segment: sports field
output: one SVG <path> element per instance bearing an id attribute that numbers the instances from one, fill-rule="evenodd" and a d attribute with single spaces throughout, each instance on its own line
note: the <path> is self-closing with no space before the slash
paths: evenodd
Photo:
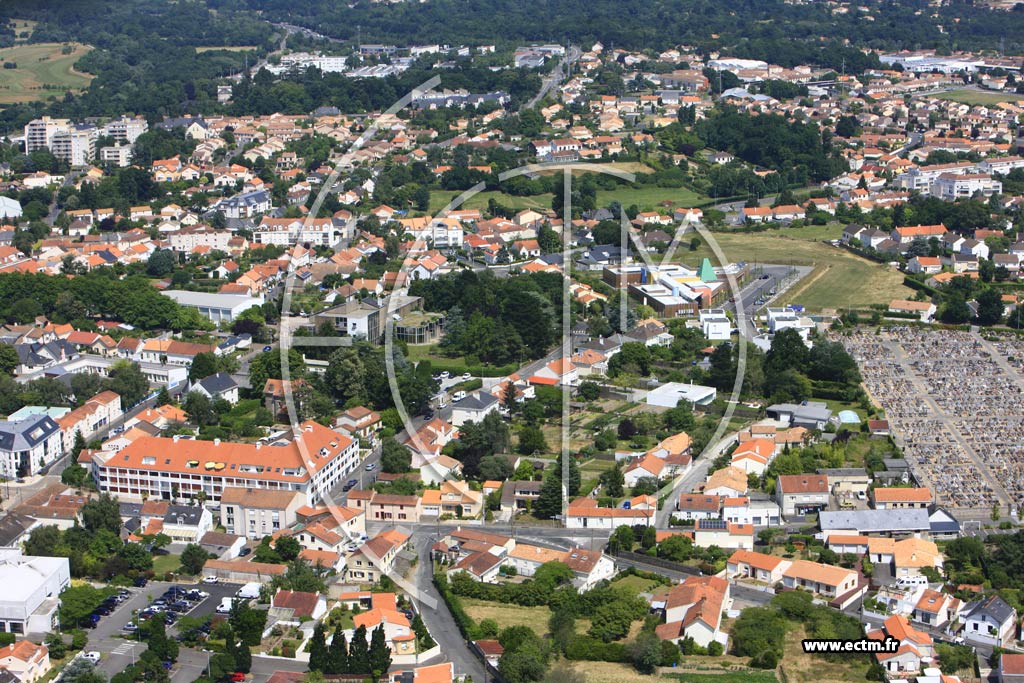
<path id="1" fill-rule="evenodd" d="M 1003 102 L 1013 102 L 1024 101 L 1024 95 L 1010 92 L 1006 93 L 994 92 L 984 92 L 971 89 L 960 89 L 936 94 L 935 97 L 971 105 L 991 105 Z"/>
<path id="2" fill-rule="evenodd" d="M 79 91 L 87 87 L 93 75 L 74 71 L 73 64 L 93 48 L 73 43 L 67 45 L 71 48 L 70 54 L 63 54 L 64 45 L 58 43 L 18 44 L 9 48 L 0 49 L 0 62 L 17 64 L 17 68 L 5 68 L 0 71 L 0 105 L 44 99 L 51 96 L 60 97 L 67 91 Z"/>

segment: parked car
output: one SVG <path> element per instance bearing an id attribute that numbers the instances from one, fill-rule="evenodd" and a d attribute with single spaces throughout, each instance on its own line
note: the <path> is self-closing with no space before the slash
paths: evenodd
<path id="1" fill-rule="evenodd" d="M 267 345 L 263 347 L 263 352 L 271 352 L 273 347 L 271 345 Z"/>
<path id="2" fill-rule="evenodd" d="M 231 676 L 231 683 L 243 683 L 246 679 L 246 675 L 242 672 L 234 672 Z"/>
<path id="3" fill-rule="evenodd" d="M 134 632 L 138 630 L 138 625 L 133 622 L 129 622 L 122 627 L 122 630 L 128 632 Z"/>
<path id="4" fill-rule="evenodd" d="M 366 464 L 365 469 L 367 471 L 373 471 L 376 467 L 376 463 L 370 463 Z"/>
<path id="5" fill-rule="evenodd" d="M 462 380 L 465 381 L 469 380 L 473 377 L 470 373 L 466 372 L 461 377 Z"/>
<path id="6" fill-rule="evenodd" d="M 143 575 L 139 575 L 141 576 L 137 576 L 133 582 L 134 587 L 144 587 L 148 584 L 148 579 Z"/>
<path id="7" fill-rule="evenodd" d="M 101 656 L 100 652 L 96 651 L 90 651 L 82 654 L 82 658 L 94 664 L 98 664 L 101 660 Z"/>
<path id="8" fill-rule="evenodd" d="M 216 584 L 220 581 L 217 576 L 208 576 L 203 578 L 203 583 L 208 584 Z"/>
<path id="9" fill-rule="evenodd" d="M 440 375 L 441 380 L 442 379 L 449 379 L 451 375 L 449 371 L 443 371 Z"/>
<path id="10" fill-rule="evenodd" d="M 249 547 L 243 547 L 238 555 L 243 557 L 248 555 L 252 553 L 252 549 Z"/>

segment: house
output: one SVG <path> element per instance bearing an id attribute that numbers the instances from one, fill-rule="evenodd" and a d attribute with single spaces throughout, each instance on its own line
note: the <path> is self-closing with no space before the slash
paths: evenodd
<path id="1" fill-rule="evenodd" d="M 734 552 L 727 561 L 727 575 L 731 577 L 747 578 L 773 585 L 782 581 L 784 571 L 789 568 L 790 562 L 780 557 L 744 549 L 739 549 Z"/>
<path id="2" fill-rule="evenodd" d="M 706 548 L 713 546 L 729 549 L 736 548 L 752 550 L 754 545 L 753 528 L 750 524 L 740 524 L 728 522 L 722 519 L 700 519 L 695 521 L 694 528 L 694 546 Z"/>
<path id="3" fill-rule="evenodd" d="M 4 670 L 12 674 L 19 683 L 34 683 L 44 677 L 51 669 L 51 664 L 47 647 L 43 645 L 38 645 L 27 640 L 22 640 L 0 649 L 0 670 Z"/>
<path id="4" fill-rule="evenodd" d="M 776 444 L 774 439 L 752 438 L 739 444 L 732 455 L 732 466 L 739 468 L 748 474 L 762 475 L 775 456 Z"/>
<path id="5" fill-rule="evenodd" d="M 916 273 L 935 274 L 941 271 L 942 267 L 941 261 L 939 257 L 925 256 L 914 256 L 908 262 L 907 267 L 907 271 L 911 273 Z"/>
<path id="6" fill-rule="evenodd" d="M 169 505 L 162 521 L 162 532 L 171 538 L 173 542 L 186 543 L 197 543 L 209 531 L 214 528 L 212 514 L 205 506 L 199 506 Z"/>
<path id="7" fill-rule="evenodd" d="M 809 430 L 823 430 L 832 417 L 832 412 L 824 402 L 805 401 L 799 404 L 785 403 L 769 405 L 765 410 L 768 417 L 786 422 L 792 427 L 803 427 Z"/>
<path id="8" fill-rule="evenodd" d="M 397 601 L 394 593 L 377 593 L 373 596 L 370 610 L 357 614 L 353 618 L 353 632 L 345 634 L 350 644 L 356 630 L 361 627 L 365 629 L 366 637 L 368 644 L 375 630 L 379 628 L 383 630 L 385 642 L 393 655 L 412 655 L 415 651 L 415 645 L 416 635 L 412 631 L 408 617 L 397 609 Z"/>
<path id="9" fill-rule="evenodd" d="M 552 361 L 536 372 L 536 373 L 531 379 L 532 382 L 534 377 L 546 380 L 553 380 L 557 384 L 562 385 L 575 386 L 578 382 L 578 371 L 574 364 L 568 359 L 559 358 Z"/>
<path id="10" fill-rule="evenodd" d="M 708 478 L 702 492 L 709 495 L 728 496 L 736 497 L 746 495 L 748 488 L 748 477 L 746 472 L 736 467 L 728 466 L 712 473 Z"/>
<path id="11" fill-rule="evenodd" d="M 1016 637 L 1017 621 L 1017 611 L 997 595 L 990 595 L 968 604 L 960 617 L 964 625 L 962 635 L 966 642 L 971 645 L 1008 647 Z"/>
<path id="12" fill-rule="evenodd" d="M 0 548 L 0 585 L 7 586 L 0 600 L 0 631 L 22 635 L 29 633 L 45 633 L 57 630 L 59 626 L 58 614 L 60 605 L 59 595 L 70 583 L 70 566 L 67 557 L 39 557 L 23 555 L 20 549 L 16 548 Z"/>
<path id="13" fill-rule="evenodd" d="M 720 630 L 722 613 L 730 603 L 730 587 L 726 580 L 717 576 L 690 576 L 682 583 L 672 587 L 667 596 L 665 608 L 665 623 L 657 626 L 655 632 L 663 640 L 678 642 L 687 638 L 692 638 L 695 644 L 706 648 L 711 642 L 718 642 L 725 646 L 727 642 L 727 635 Z"/>
<path id="14" fill-rule="evenodd" d="M 398 523 L 405 522 L 418 522 L 422 513 L 421 498 L 414 496 L 387 494 L 376 494 L 369 500 L 368 513 L 368 519 L 376 521 L 381 520 L 386 520 Z"/>
<path id="15" fill-rule="evenodd" d="M 0 473 L 9 478 L 35 475 L 44 467 L 50 465 L 64 454 L 63 437 L 58 424 L 47 413 L 40 413 L 21 420 L 0 420 Z"/>
<path id="16" fill-rule="evenodd" d="M 368 540 L 358 549 L 346 558 L 346 579 L 360 583 L 370 583 L 374 582 L 384 575 L 392 574 L 397 555 L 406 545 L 409 539 L 407 535 L 393 529 L 384 532 Z"/>
<path id="17" fill-rule="evenodd" d="M 356 406 L 347 410 L 335 420 L 336 427 L 364 444 L 372 445 L 377 443 L 377 432 L 382 424 L 380 414 L 363 406 Z"/>
<path id="18" fill-rule="evenodd" d="M 611 578 L 615 573 L 615 565 L 613 560 L 602 552 L 573 547 L 568 550 L 558 550 L 522 543 L 517 543 L 507 555 L 504 563 L 515 568 L 519 576 L 532 577 L 538 568 L 549 562 L 559 562 L 569 567 L 574 573 L 573 585 L 580 591 L 588 590 L 602 580 Z"/>
<path id="19" fill-rule="evenodd" d="M 787 517 L 818 512 L 828 507 L 830 490 L 827 476 L 814 474 L 801 474 L 797 475 L 780 475 L 776 482 L 776 499 L 780 506 L 783 517 Z"/>
<path id="20" fill-rule="evenodd" d="M 228 373 L 220 372 L 203 379 L 193 385 L 189 391 L 196 391 L 206 396 L 212 400 L 222 399 L 233 405 L 237 403 L 239 399 L 239 385 Z"/>
<path id="21" fill-rule="evenodd" d="M 421 499 L 422 515 L 427 516 L 452 515 L 458 518 L 474 518 L 481 514 L 483 510 L 484 497 L 482 492 L 472 490 L 467 482 L 459 480 L 441 481 L 440 489 L 428 489 L 423 492 Z M 440 456 L 446 458 L 449 456 Z"/>
<path id="22" fill-rule="evenodd" d="M 871 491 L 872 506 L 876 509 L 888 509 L 927 508 L 935 501 L 930 489 L 925 487 L 918 488 L 884 487 L 878 487 Z"/>
<path id="23" fill-rule="evenodd" d="M 297 522 L 296 512 L 304 503 L 303 496 L 297 491 L 227 486 L 223 490 L 221 496 L 220 522 L 229 534 L 256 539 L 275 534 L 281 530 L 289 528 Z"/>
<path id="24" fill-rule="evenodd" d="M 905 678 L 921 672 L 923 662 L 931 662 L 933 655 L 933 639 L 928 633 L 916 630 L 903 615 L 892 615 L 883 622 L 881 629 L 868 632 L 866 637 L 873 640 L 882 640 L 893 639 L 896 643 L 896 648 L 874 653 L 876 659 L 885 669 L 888 678 Z"/>
<path id="25" fill-rule="evenodd" d="M 270 615 L 281 620 L 297 622 L 308 620 L 319 620 L 327 611 L 326 597 L 317 593 L 278 589 L 271 599 Z"/>
<path id="26" fill-rule="evenodd" d="M 746 524 L 756 527 L 779 527 L 782 523 L 779 505 L 775 501 L 764 498 L 753 498 L 746 496 L 739 497 L 725 497 L 722 502 L 722 518 L 731 523 Z"/>
<path id="27" fill-rule="evenodd" d="M 722 498 L 718 495 L 713 495 L 690 493 L 682 493 L 676 503 L 676 512 L 674 516 L 684 520 L 715 519 L 720 518 L 721 502 Z"/>
<path id="28" fill-rule="evenodd" d="M 505 561 L 503 557 L 491 552 L 482 551 L 472 553 L 463 557 L 445 572 L 449 578 L 459 573 L 466 573 L 475 580 L 484 583 L 494 583 L 498 581 L 499 573 Z"/>
<path id="29" fill-rule="evenodd" d="M 666 464 L 663 459 L 651 454 L 633 460 L 623 471 L 625 483 L 630 488 L 635 487 L 640 480 L 648 478 L 660 479 Z"/>
<path id="30" fill-rule="evenodd" d="M 930 589 L 925 589 L 915 606 L 911 616 L 911 620 L 933 627 L 941 627 L 955 620 L 958 616 L 961 603 L 959 599 L 945 593 Z"/>
<path id="31" fill-rule="evenodd" d="M 998 668 L 999 683 L 1024 683 L 1024 654 L 1006 653 L 1000 654 L 1000 660 Z"/>
<path id="32" fill-rule="evenodd" d="M 857 588 L 858 584 L 858 576 L 855 571 L 836 566 L 803 560 L 793 560 L 790 565 L 783 572 L 783 584 L 786 588 L 795 589 L 802 589 L 831 598 L 837 598 Z"/>
<path id="33" fill-rule="evenodd" d="M 618 508 L 600 507 L 596 499 L 585 497 L 575 499 L 568 505 L 566 513 L 566 528 L 579 529 L 591 528 L 612 530 L 623 524 L 630 526 L 640 525 L 649 526 L 654 523 L 656 511 L 645 507 L 641 508 Z"/>
<path id="34" fill-rule="evenodd" d="M 935 304 L 929 301 L 897 300 L 892 300 L 889 305 L 888 312 L 898 314 L 902 317 L 917 317 L 923 322 L 931 322 L 937 312 L 937 308 Z"/>
<path id="35" fill-rule="evenodd" d="M 867 553 L 871 561 L 876 564 L 885 564 L 889 565 L 892 577 L 899 578 L 921 575 L 922 569 L 926 568 L 941 569 L 943 563 L 941 555 L 935 543 L 928 540 L 912 537 L 897 541 L 891 538 L 872 537 L 867 540 Z"/>
<path id="36" fill-rule="evenodd" d="M 483 391 L 479 391 L 468 395 L 461 400 L 453 403 L 451 420 L 453 425 L 457 427 L 461 426 L 467 422 L 481 422 L 488 414 L 498 411 L 500 407 L 500 400 L 491 394 Z"/>

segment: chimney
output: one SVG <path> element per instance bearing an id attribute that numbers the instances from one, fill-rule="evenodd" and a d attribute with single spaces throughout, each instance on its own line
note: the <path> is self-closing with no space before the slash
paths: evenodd
<path id="1" fill-rule="evenodd" d="M 262 443 L 261 441 L 257 441 L 255 444 L 255 448 L 258 450 L 262 447 Z"/>
<path id="2" fill-rule="evenodd" d="M 213 441 L 213 443 L 215 447 L 219 446 L 221 441 L 220 438 L 215 438 Z"/>
<path id="3" fill-rule="evenodd" d="M 175 434 L 173 437 L 173 442 L 176 443 L 179 441 L 180 437 L 180 435 L 179 434 Z"/>

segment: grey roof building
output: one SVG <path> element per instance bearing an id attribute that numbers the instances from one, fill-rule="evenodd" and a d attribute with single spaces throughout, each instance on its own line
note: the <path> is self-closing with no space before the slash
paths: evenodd
<path id="1" fill-rule="evenodd" d="M 41 413 L 22 420 L 12 421 L 8 420 L 0 421 L 0 475 L 11 478 L 36 474 L 63 454 L 62 436 L 58 425 L 49 415 Z"/>
<path id="2" fill-rule="evenodd" d="M 930 531 L 931 526 L 928 510 L 920 508 L 899 509 L 840 511 L 820 511 L 819 516 L 819 526 L 823 532 L 855 531 L 861 534 L 904 534 Z"/>
<path id="3" fill-rule="evenodd" d="M 809 429 L 823 429 L 832 416 L 832 412 L 825 403 L 806 401 L 800 404 L 785 403 L 772 405 L 765 409 L 768 415 L 776 419 L 787 421 L 793 426 L 802 427 Z"/>

